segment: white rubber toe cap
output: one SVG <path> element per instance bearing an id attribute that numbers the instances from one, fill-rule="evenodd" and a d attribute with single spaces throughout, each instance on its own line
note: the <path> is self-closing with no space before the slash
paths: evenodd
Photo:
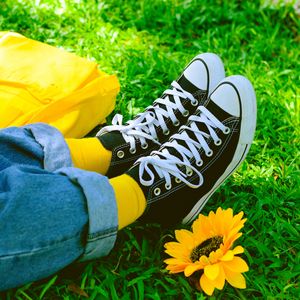
<path id="1" fill-rule="evenodd" d="M 210 96 L 211 99 L 225 111 L 229 113 L 234 116 L 237 116 L 241 118 L 241 134 L 240 143 L 246 144 L 250 144 L 253 140 L 256 124 L 257 107 L 256 106 L 256 97 L 254 89 L 252 85 L 248 79 L 240 75 L 234 75 L 226 78 L 222 80 Z"/>
<path id="2" fill-rule="evenodd" d="M 205 65 L 204 64 L 201 60 L 195 60 L 185 69 L 183 73 L 186 78 L 194 85 L 198 88 L 202 90 L 206 90 L 208 85 L 208 76 L 209 76 Z"/>
<path id="3" fill-rule="evenodd" d="M 211 94 L 210 99 L 226 112 L 236 117 L 240 117 L 240 105 L 239 96 L 235 87 L 225 81 L 224 83 L 220 84 L 216 90 Z"/>
<path id="4" fill-rule="evenodd" d="M 184 71 L 184 76 L 193 84 L 197 87 L 202 90 L 207 90 L 210 94 L 216 86 L 225 76 L 225 72 L 224 68 L 223 63 L 219 56 L 213 53 L 203 53 L 196 56 L 192 61 L 186 68 Z"/>

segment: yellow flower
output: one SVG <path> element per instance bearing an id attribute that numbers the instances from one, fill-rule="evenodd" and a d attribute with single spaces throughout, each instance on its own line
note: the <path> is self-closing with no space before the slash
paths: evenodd
<path id="1" fill-rule="evenodd" d="M 215 288 L 222 290 L 226 280 L 233 286 L 237 288 L 246 288 L 245 278 L 241 273 L 248 271 L 248 267 L 245 261 L 236 255 L 244 252 L 243 247 L 237 246 L 232 249 L 233 243 L 243 234 L 238 231 L 244 226 L 246 219 L 242 219 L 243 211 L 234 216 L 231 208 L 224 210 L 219 207 L 215 213 L 211 211 L 208 216 L 200 215 L 194 222 L 192 226 L 192 232 L 184 229 L 175 231 L 175 235 L 178 242 L 170 242 L 165 244 L 165 252 L 172 257 L 164 261 L 167 265 L 166 269 L 171 273 L 175 273 L 184 272 L 185 276 L 189 278 L 195 271 L 200 271 L 201 275 L 200 280 L 200 285 L 205 294 L 212 295 Z"/>

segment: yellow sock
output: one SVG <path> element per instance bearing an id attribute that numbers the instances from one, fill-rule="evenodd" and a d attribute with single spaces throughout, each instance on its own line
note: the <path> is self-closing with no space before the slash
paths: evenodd
<path id="1" fill-rule="evenodd" d="M 127 174 L 124 174 L 117 177 L 110 179 L 110 183 L 113 187 L 115 194 L 118 209 L 118 213 L 119 229 L 121 229 L 137 220 L 143 213 L 146 207 L 146 200 L 142 190 L 136 181 Z"/>
<path id="2" fill-rule="evenodd" d="M 104 148 L 100 141 L 97 138 L 94 137 L 90 138 L 79 139 L 67 138 L 66 141 L 68 145 L 70 150 L 72 160 L 75 167 L 80 168 L 86 170 L 97 172 L 101 174 L 105 175 L 109 167 L 111 159 L 112 152 Z"/>

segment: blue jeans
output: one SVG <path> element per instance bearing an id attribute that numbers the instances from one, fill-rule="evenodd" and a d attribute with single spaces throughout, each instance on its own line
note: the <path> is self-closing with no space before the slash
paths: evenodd
<path id="1" fill-rule="evenodd" d="M 49 276 L 73 262 L 77 260 L 83 261 L 97 258 L 106 255 L 112 248 L 115 242 L 118 224 L 116 201 L 113 190 L 107 178 L 96 173 L 82 170 L 73 167 L 68 147 L 63 137 L 56 129 L 45 124 L 35 124 L 19 128 L 15 127 L 0 130 L 0 291 L 14 287 Z"/>

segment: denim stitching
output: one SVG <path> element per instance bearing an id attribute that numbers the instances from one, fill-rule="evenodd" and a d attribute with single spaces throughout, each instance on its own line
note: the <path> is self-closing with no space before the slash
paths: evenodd
<path id="1" fill-rule="evenodd" d="M 17 253 L 17 252 L 12 254 L 0 256 L 0 259 L 5 258 L 9 258 L 15 256 L 25 256 L 35 254 L 40 252 L 44 252 L 49 250 L 50 249 L 58 247 L 56 246 L 58 245 L 68 241 L 70 241 L 79 237 L 81 237 L 81 233 L 79 234 L 74 236 L 70 238 L 62 240 L 58 242 L 53 243 L 49 246 L 41 248 L 36 249 L 31 251 Z"/>
<path id="2" fill-rule="evenodd" d="M 88 242 L 93 241 L 104 238 L 108 236 L 112 236 L 116 234 L 117 230 L 117 227 L 115 227 L 110 229 L 109 229 L 95 233 L 92 233 L 88 234 L 87 242 L 88 240 Z"/>

